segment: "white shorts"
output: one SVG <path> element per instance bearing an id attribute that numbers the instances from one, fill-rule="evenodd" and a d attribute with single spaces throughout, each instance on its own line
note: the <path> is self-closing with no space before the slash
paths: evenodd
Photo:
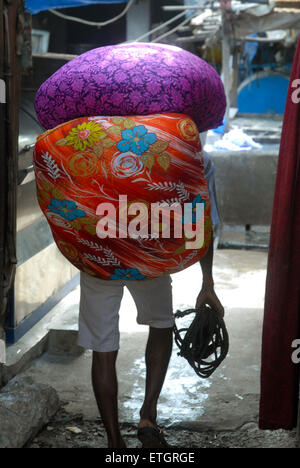
<path id="1" fill-rule="evenodd" d="M 142 280 L 105 280 L 80 272 L 80 278 L 81 294 L 80 299 L 78 345 L 99 352 L 108 352 L 118 350 L 120 334 L 119 329 L 119 311 L 122 298 L 124 285 L 128 288 L 135 302 L 137 309 L 137 323 L 150 326 L 156 328 L 171 328 L 174 324 L 172 297 L 172 280 L 170 275 L 164 275 L 158 278 L 154 278 Z"/>

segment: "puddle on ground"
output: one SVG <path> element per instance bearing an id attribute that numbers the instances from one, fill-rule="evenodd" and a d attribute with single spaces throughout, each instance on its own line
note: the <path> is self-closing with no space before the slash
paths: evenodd
<path id="1" fill-rule="evenodd" d="M 169 368 L 166 377 L 159 401 L 158 410 L 158 417 L 159 423 L 169 427 L 177 424 L 183 421 L 194 421 L 201 417 L 204 413 L 205 403 L 208 398 L 208 392 L 211 385 L 211 380 L 200 379 L 185 359 L 177 355 L 178 351 L 176 344 L 174 344 Z M 139 412 L 143 402 L 144 397 L 145 377 L 146 370 L 144 358 L 135 359 L 131 372 L 131 378 L 133 382 L 132 391 L 128 399 L 123 402 L 123 406 L 131 415 L 132 419 L 139 420 Z M 180 325 L 185 326 L 184 321 L 181 321 Z"/>

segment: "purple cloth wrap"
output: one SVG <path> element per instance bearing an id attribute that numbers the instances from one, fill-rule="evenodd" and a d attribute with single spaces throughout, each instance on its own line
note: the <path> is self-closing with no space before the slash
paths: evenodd
<path id="1" fill-rule="evenodd" d="M 162 44 L 140 43 L 127 44 L 102 47 L 86 52 L 64 65 L 43 83 L 36 94 L 35 107 L 39 121 L 44 128 L 48 129 L 75 118 L 85 116 L 143 115 L 166 112 L 179 112 L 189 115 L 195 122 L 200 133 L 222 124 L 226 105 L 224 87 L 218 74 L 213 67 L 195 55 L 177 47 Z"/>

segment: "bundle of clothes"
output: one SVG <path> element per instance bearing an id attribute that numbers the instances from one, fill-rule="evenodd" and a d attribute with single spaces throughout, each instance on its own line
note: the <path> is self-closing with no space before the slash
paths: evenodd
<path id="1" fill-rule="evenodd" d="M 36 96 L 35 106 L 38 119 L 47 131 L 38 137 L 34 154 L 34 163 L 39 204 L 51 228 L 55 242 L 64 256 L 80 270 L 104 279 L 143 279 L 183 270 L 200 259 L 206 252 L 211 240 L 211 212 L 209 191 L 204 172 L 204 160 L 199 133 L 218 126 L 222 123 L 226 105 L 225 93 L 220 77 L 212 67 L 200 58 L 180 48 L 161 44 L 134 43 L 98 48 L 81 55 L 62 67 L 42 84 Z"/>

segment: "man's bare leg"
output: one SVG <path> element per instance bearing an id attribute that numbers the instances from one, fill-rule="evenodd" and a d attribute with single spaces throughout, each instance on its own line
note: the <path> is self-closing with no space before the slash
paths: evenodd
<path id="1" fill-rule="evenodd" d="M 102 421 L 105 427 L 108 439 L 108 448 L 125 448 L 126 444 L 123 440 L 120 432 L 118 416 L 118 385 L 115 365 L 118 351 L 114 351 L 110 352 L 93 352 L 92 371 L 92 380 L 93 388 Z"/>
<path id="2" fill-rule="evenodd" d="M 157 403 L 165 378 L 171 356 L 173 339 L 173 328 L 156 328 L 150 327 L 148 340 L 146 348 L 146 353 L 145 357 L 146 365 L 146 386 L 144 403 L 140 411 L 140 415 L 141 419 L 139 424 L 139 428 L 147 426 L 156 426 L 157 410 Z"/>

